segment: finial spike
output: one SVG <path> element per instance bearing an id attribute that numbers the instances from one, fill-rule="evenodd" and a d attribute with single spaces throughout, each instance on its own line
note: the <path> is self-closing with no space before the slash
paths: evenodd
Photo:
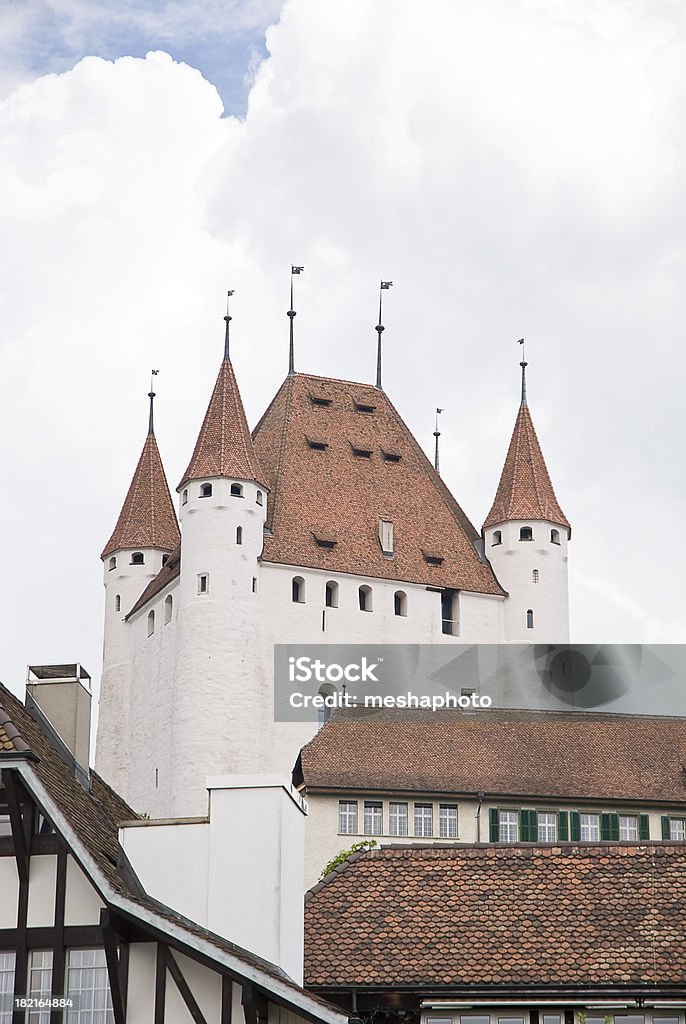
<path id="1" fill-rule="evenodd" d="M 304 271 L 304 267 L 291 265 L 290 298 L 290 308 L 287 314 L 289 318 L 289 363 L 288 374 L 290 376 L 295 374 L 294 361 L 294 326 L 293 322 L 296 315 L 294 308 L 293 285 L 293 277 L 300 274 Z"/>
<path id="2" fill-rule="evenodd" d="M 381 342 L 382 334 L 385 328 L 382 324 L 382 294 L 383 290 L 387 290 L 393 286 L 393 282 L 381 280 L 380 284 L 379 301 L 379 321 L 375 328 L 377 332 L 377 357 L 376 386 L 380 391 L 382 388 L 382 347 Z"/>
<path id="3" fill-rule="evenodd" d="M 154 399 L 156 396 L 153 387 L 153 377 L 159 373 L 159 370 L 151 369 L 150 389 L 148 396 L 150 401 L 149 416 L 149 424 L 148 435 L 154 435 Z"/>
<path id="4" fill-rule="evenodd" d="M 439 440 L 440 436 L 439 423 L 439 416 L 444 410 L 441 408 L 436 408 L 436 415 L 434 436 L 435 440 L 435 448 L 434 467 L 437 473 L 439 472 Z"/>
<path id="5" fill-rule="evenodd" d="M 232 319 L 229 312 L 229 303 L 230 299 L 234 294 L 234 290 L 228 290 L 227 293 L 226 314 L 224 317 L 225 325 L 224 357 L 224 361 L 228 361 L 230 358 L 230 323 Z"/>
<path id="6" fill-rule="evenodd" d="M 525 359 L 525 352 L 524 347 L 525 341 L 523 337 L 516 342 L 522 346 L 522 359 L 520 363 L 522 376 L 521 381 L 521 405 L 525 406 L 527 405 L 526 382 L 526 368 L 528 364 Z"/>

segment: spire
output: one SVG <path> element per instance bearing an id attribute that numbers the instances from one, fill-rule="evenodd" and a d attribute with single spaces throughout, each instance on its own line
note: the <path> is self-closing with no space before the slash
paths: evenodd
<path id="1" fill-rule="evenodd" d="M 159 371 L 153 369 L 151 373 L 150 390 L 148 394 L 148 397 L 150 401 L 149 416 L 149 424 L 148 431 L 149 435 L 154 435 L 154 398 L 157 396 L 153 390 L 153 377 L 159 373 Z"/>
<path id="2" fill-rule="evenodd" d="M 153 428 L 153 401 L 155 396 L 152 386 L 148 396 L 150 400 L 149 427 L 145 443 L 114 530 L 101 555 L 103 559 L 118 549 L 154 548 L 172 552 L 181 539 L 173 504 Z"/>
<path id="3" fill-rule="evenodd" d="M 229 290 L 227 293 L 226 315 L 224 316 L 225 326 L 224 359 L 227 362 L 230 358 L 230 323 L 232 319 L 229 312 L 229 303 L 230 299 L 234 294 L 234 290 Z"/>
<path id="4" fill-rule="evenodd" d="M 191 460 L 178 487 L 182 487 L 188 480 L 223 476 L 243 480 L 263 481 L 263 475 L 254 449 L 241 398 L 230 359 L 225 358 L 222 362 Z"/>
<path id="5" fill-rule="evenodd" d="M 387 290 L 393 286 L 393 281 L 380 281 L 379 304 L 379 321 L 375 328 L 377 332 L 377 359 L 376 382 L 376 386 L 380 391 L 382 388 L 382 346 L 381 342 L 382 334 L 385 328 L 382 324 L 382 294 L 383 290 Z"/>
<path id="6" fill-rule="evenodd" d="M 491 509 L 484 523 L 485 528 L 509 521 L 518 520 L 548 521 L 572 529 L 557 500 L 544 459 L 527 402 L 525 377 L 526 361 L 522 359 L 522 398 L 496 495 Z"/>
<path id="7" fill-rule="evenodd" d="M 434 436 L 435 440 L 435 446 L 434 467 L 437 473 L 439 472 L 439 440 L 440 436 L 439 425 L 439 416 L 444 410 L 440 408 L 436 408 L 436 416 Z"/>
<path id="8" fill-rule="evenodd" d="M 290 308 L 287 314 L 289 318 L 289 363 L 288 374 L 292 376 L 295 372 L 294 363 L 294 326 L 293 322 L 296 312 L 293 307 L 294 303 L 293 292 L 293 277 L 300 274 L 304 271 L 304 267 L 291 265 L 291 271 L 290 294 Z"/>
<path id="9" fill-rule="evenodd" d="M 526 369 L 528 365 L 525 359 L 525 352 L 524 347 L 525 341 L 523 337 L 516 342 L 522 346 L 522 359 L 520 363 L 521 371 L 521 405 L 527 405 L 526 386 Z"/>

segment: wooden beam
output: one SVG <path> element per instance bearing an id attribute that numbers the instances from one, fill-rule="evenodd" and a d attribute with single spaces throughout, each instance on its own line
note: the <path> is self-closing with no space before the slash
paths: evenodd
<path id="1" fill-rule="evenodd" d="M 55 894 L 53 954 L 53 962 L 51 992 L 52 997 L 58 997 L 64 993 L 65 987 L 65 916 L 66 894 L 67 858 L 67 848 L 62 844 L 57 856 Z M 50 1024 L 60 1024 L 62 1016 L 62 1011 L 54 1007 L 50 1012 Z"/>
<path id="2" fill-rule="evenodd" d="M 100 925 L 107 967 L 110 990 L 112 1001 L 115 1024 L 126 1024 L 126 997 L 122 986 L 122 982 L 117 944 L 109 911 L 104 907 L 100 913 Z"/>
<path id="3" fill-rule="evenodd" d="M 255 996 L 252 982 L 244 981 L 242 985 L 242 1004 L 244 1011 L 245 1020 L 246 1024 L 257 1024 L 257 1011 L 255 1003 Z"/>
<path id="4" fill-rule="evenodd" d="M 156 968 L 155 989 L 154 1012 L 154 1024 L 164 1024 L 165 1018 L 166 981 L 167 959 L 167 947 L 162 943 L 158 942 L 157 947 Z"/>
<path id="5" fill-rule="evenodd" d="M 207 1024 L 206 1020 L 185 979 L 172 953 L 168 949 L 167 956 L 167 967 L 192 1017 L 196 1024 Z"/>
<path id="6" fill-rule="evenodd" d="M 220 1024 L 231 1024 L 232 1018 L 232 1007 L 233 983 L 230 978 L 225 975 L 222 977 L 221 1000 L 221 1009 Z"/>
<path id="7" fill-rule="evenodd" d="M 14 851 L 20 883 L 28 883 L 29 875 L 29 855 L 21 812 L 16 770 L 12 769 L 2 769 L 2 781 L 5 788 L 14 845 Z"/>

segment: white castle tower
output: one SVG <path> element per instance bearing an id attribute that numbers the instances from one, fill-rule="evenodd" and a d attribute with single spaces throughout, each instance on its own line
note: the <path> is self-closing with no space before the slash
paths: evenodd
<path id="1" fill-rule="evenodd" d="M 504 606 L 504 642 L 534 642 L 566 644 L 569 638 L 568 583 L 568 542 L 571 536 L 571 527 L 556 498 L 529 410 L 526 391 L 526 362 L 522 361 L 521 403 L 495 499 L 483 527 L 485 551 L 499 581 L 509 594 Z"/>
<path id="2" fill-rule="evenodd" d="M 123 790 L 128 770 L 130 689 L 133 672 L 133 654 L 130 631 L 125 616 L 146 589 L 148 583 L 157 577 L 170 555 L 179 544 L 180 536 L 173 505 L 154 432 L 153 410 L 154 394 L 151 389 L 148 434 L 114 530 L 101 555 L 104 567 L 105 602 L 103 660 L 97 740 L 98 758 L 108 766 L 108 778 L 117 789 Z"/>

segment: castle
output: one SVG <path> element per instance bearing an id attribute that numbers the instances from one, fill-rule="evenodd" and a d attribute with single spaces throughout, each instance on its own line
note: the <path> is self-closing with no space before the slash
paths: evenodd
<path id="1" fill-rule="evenodd" d="M 155 437 L 151 391 L 149 426 L 143 449 L 114 531 L 102 551 L 105 591 L 104 658 L 96 752 L 97 770 L 132 806 L 156 819 L 206 813 L 206 777 L 225 773 L 290 772 L 299 750 L 315 732 L 315 725 L 273 722 L 273 645 L 279 643 L 565 643 L 568 638 L 567 554 L 571 528 L 555 496 L 528 406 L 524 360 L 520 406 L 496 495 L 480 533 L 475 529 L 377 381 L 377 386 L 294 372 L 292 357 L 289 373 L 251 435 L 231 361 L 227 315 L 224 355 L 192 456 L 178 486 L 178 520 Z"/>

